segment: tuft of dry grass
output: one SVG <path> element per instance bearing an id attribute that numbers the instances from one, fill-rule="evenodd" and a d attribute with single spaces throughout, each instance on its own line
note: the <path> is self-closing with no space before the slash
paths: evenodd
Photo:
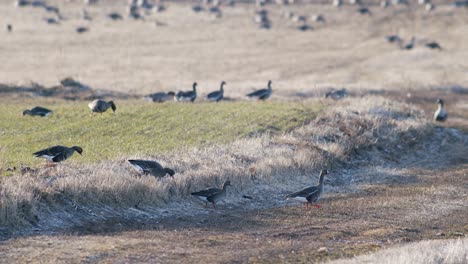
<path id="1" fill-rule="evenodd" d="M 390 264 L 394 263 L 409 264 L 434 264 L 438 263 L 453 264 L 468 263 L 468 239 L 451 239 L 449 240 L 431 240 L 419 242 L 378 251 L 368 255 L 359 256 L 351 259 L 345 260 L 344 259 L 328 262 L 330 264 L 346 264 L 369 263 Z"/>

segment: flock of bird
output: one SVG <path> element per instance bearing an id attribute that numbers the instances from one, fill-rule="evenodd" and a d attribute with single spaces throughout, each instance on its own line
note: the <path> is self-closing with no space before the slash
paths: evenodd
<path id="1" fill-rule="evenodd" d="M 33 153 L 35 157 L 42 158 L 47 161 L 47 166 L 53 166 L 54 163 L 58 163 L 67 160 L 76 152 L 82 156 L 83 150 L 80 146 L 67 147 L 58 145 L 47 148 Z M 323 185 L 324 177 L 328 174 L 328 170 L 322 170 L 319 177 L 319 184 L 315 186 L 310 186 L 296 192 L 286 195 L 285 198 L 289 199 L 293 199 L 304 203 L 306 208 L 311 204 L 318 202 L 323 192 Z M 176 173 L 173 169 L 164 167 L 156 161 L 150 160 L 133 160 L 127 160 L 139 173 L 153 176 L 157 178 L 162 178 L 168 175 L 172 177 Z M 231 185 L 230 181 L 226 181 L 221 188 L 213 187 L 190 193 L 205 202 L 205 207 L 211 202 L 215 208 L 217 202 L 223 200 L 226 196 L 226 188 Z M 166 93 L 157 93 L 150 95 L 153 101 L 160 102 L 167 101 L 162 99 L 162 95 L 167 96 L 172 96 L 177 101 L 193 102 L 197 96 L 196 89 L 197 83 L 195 82 L 191 91 L 181 91 L 177 93 L 172 92 Z M 97 113 L 102 113 L 111 108 L 114 113 L 116 110 L 116 106 L 113 101 L 105 101 L 101 99 L 97 99 L 87 104 L 91 111 Z M 270 79 L 267 88 L 260 89 L 248 94 L 247 97 L 254 97 L 260 100 L 265 100 L 270 97 L 272 91 Z M 44 117 L 50 116 L 53 112 L 46 108 L 37 106 L 31 109 L 24 110 L 23 115 L 39 116 Z M 444 108 L 444 103 L 442 99 L 437 99 L 438 107 L 434 114 L 434 120 L 442 122 L 446 120 L 448 116 Z M 211 101 L 219 101 L 223 99 L 225 81 L 222 81 L 219 91 L 210 92 L 206 97 Z M 330 91 L 326 94 L 326 98 L 340 99 L 346 97 L 348 92 L 344 89 Z M 251 196 L 244 196 L 242 197 L 251 199 Z M 315 207 L 320 208 L 316 203 Z"/>
<path id="2" fill-rule="evenodd" d="M 146 20 L 148 16 L 168 10 L 166 6 L 161 0 L 128 0 L 128 4 L 125 12 L 127 17 L 136 20 Z M 49 24 L 57 25 L 66 20 L 57 6 L 47 4 L 45 0 L 15 0 L 15 6 L 20 8 L 31 7 L 43 9 L 50 15 L 43 20 Z M 227 7 L 231 7 L 237 4 L 235 0 L 201 0 L 192 5 L 192 12 L 199 13 L 207 12 L 215 18 L 222 18 L 222 8 Z M 268 10 L 263 7 L 274 2 L 271 0 L 255 0 L 256 8 L 253 19 L 254 23 L 258 24 L 261 29 L 270 29 L 272 25 Z M 298 24 L 297 29 L 301 31 L 306 31 L 314 28 L 307 22 L 311 17 L 313 21 L 320 23 L 326 23 L 325 17 L 321 14 L 317 14 L 310 16 L 293 14 L 295 13 L 286 10 L 283 15 L 289 19 Z M 361 0 L 349 0 L 349 5 L 354 6 L 359 6 L 356 10 L 359 14 L 373 16 L 369 6 L 364 5 Z M 100 1 L 96 0 L 84 0 L 84 6 L 81 10 L 80 16 L 82 20 L 87 21 L 94 20 L 85 7 L 95 5 Z M 381 0 L 380 7 L 385 9 L 391 5 L 404 5 L 409 6 L 409 0 Z M 435 6 L 430 0 L 418 0 L 418 5 L 424 5 L 427 12 L 434 10 Z M 110 12 L 106 16 L 112 20 L 123 20 L 126 16 L 118 12 Z M 457 7 L 468 7 L 468 0 L 453 1 L 452 6 Z M 279 5 L 287 5 L 294 4 L 295 0 L 276 0 L 275 3 Z M 81 34 L 90 31 L 89 27 L 83 26 L 75 27 L 76 32 Z M 331 0 L 333 6 L 340 8 L 344 5 L 344 0 Z M 156 20 L 155 26 L 164 26 L 168 24 Z M 7 24 L 7 31 L 13 32 L 13 24 Z"/>

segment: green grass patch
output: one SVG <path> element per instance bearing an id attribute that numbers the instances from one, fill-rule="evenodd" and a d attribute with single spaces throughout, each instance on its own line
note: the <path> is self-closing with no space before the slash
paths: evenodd
<path id="1" fill-rule="evenodd" d="M 154 154 L 185 147 L 200 146 L 213 143 L 227 143 L 239 138 L 267 132 L 280 133 L 301 125 L 314 118 L 322 106 L 317 104 L 293 102 L 256 102 L 186 103 L 172 103 L 156 104 L 139 101 L 116 101 L 117 109 L 115 115 L 110 111 L 103 114 L 91 114 L 87 106 L 87 102 L 76 102 L 43 100 L 22 102 L 3 102 L 0 106 L 0 168 L 23 165 L 29 166 L 44 163 L 42 159 L 34 158 L 31 153 L 53 145 L 80 146 L 84 149 L 83 156 L 76 155 L 71 158 L 77 162 L 91 162 L 123 156 L 139 154 Z M 20 116 L 23 110 L 37 105 L 47 107 L 55 112 L 51 117 L 43 117 Z"/>

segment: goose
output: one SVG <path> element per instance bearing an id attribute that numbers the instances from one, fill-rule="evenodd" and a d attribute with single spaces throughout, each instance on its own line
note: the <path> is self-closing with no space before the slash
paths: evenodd
<path id="1" fill-rule="evenodd" d="M 444 108 L 444 103 L 442 99 L 437 99 L 438 107 L 434 114 L 434 120 L 437 121 L 443 122 L 444 121 L 447 119 L 448 115 Z"/>
<path id="2" fill-rule="evenodd" d="M 412 37 L 410 43 L 407 44 L 402 47 L 404 49 L 409 50 L 413 49 L 415 42 L 415 37 Z"/>
<path id="3" fill-rule="evenodd" d="M 44 18 L 44 21 L 49 24 L 59 24 L 59 19 L 57 18 Z"/>
<path id="4" fill-rule="evenodd" d="M 208 201 L 212 203 L 214 208 L 216 208 L 216 202 L 223 200 L 225 198 L 227 186 L 232 186 L 229 180 L 228 180 L 224 182 L 223 187 L 222 189 L 221 189 L 214 187 L 209 188 L 195 192 L 190 193 L 193 196 L 195 196 L 205 203 L 205 207 L 209 206 L 208 205 Z"/>
<path id="5" fill-rule="evenodd" d="M 189 101 L 194 102 L 197 96 L 197 93 L 196 88 L 197 84 L 195 81 L 193 84 L 193 90 L 191 91 L 180 91 L 176 94 L 175 99 L 175 100 L 180 101 Z"/>
<path id="6" fill-rule="evenodd" d="M 335 7 L 341 7 L 343 5 L 343 1 L 341 0 L 333 0 L 332 5 Z"/>
<path id="7" fill-rule="evenodd" d="M 57 163 L 63 161 L 64 161 L 69 158 L 73 155 L 75 151 L 82 155 L 83 150 L 82 148 L 77 146 L 73 146 L 69 148 L 65 146 L 62 146 L 59 145 L 51 147 L 33 153 L 34 156 L 39 158 L 43 158 L 47 160 L 49 166 L 53 163 L 51 162 Z"/>
<path id="8" fill-rule="evenodd" d="M 382 0 L 380 3 L 380 7 L 383 8 L 387 8 L 389 4 L 388 1 L 389 0 Z"/>
<path id="9" fill-rule="evenodd" d="M 325 23 L 325 19 L 323 15 L 319 14 L 315 15 L 313 15 L 312 18 L 313 21 L 318 22 Z"/>
<path id="10" fill-rule="evenodd" d="M 307 24 L 308 23 L 303 23 L 303 24 L 298 26 L 297 29 L 301 31 L 304 31 L 313 30 L 313 27 Z"/>
<path id="11" fill-rule="evenodd" d="M 168 174 L 172 177 L 175 173 L 175 171 L 169 168 L 163 168 L 162 165 L 155 161 L 147 160 L 128 160 L 129 163 L 137 170 L 141 173 L 148 175 L 151 175 L 157 178 L 161 178 Z"/>
<path id="12" fill-rule="evenodd" d="M 267 88 L 261 89 L 248 94 L 247 95 L 247 96 L 253 98 L 251 97 L 256 97 L 260 100 L 265 100 L 269 98 L 271 96 L 272 92 L 271 84 L 272 82 L 270 79 L 268 82 Z"/>
<path id="13" fill-rule="evenodd" d="M 396 35 L 388 35 L 390 36 L 386 36 L 385 39 L 390 43 L 401 43 L 402 41 L 400 37 Z"/>
<path id="14" fill-rule="evenodd" d="M 86 9 L 82 9 L 81 16 L 82 19 L 85 20 L 91 21 L 92 19 L 92 18 L 89 14 Z"/>
<path id="15" fill-rule="evenodd" d="M 222 81 L 220 85 L 220 90 L 216 91 L 214 91 L 208 94 L 206 98 L 210 101 L 214 101 L 217 102 L 223 99 L 224 95 L 224 85 L 227 83 L 224 81 Z"/>
<path id="16" fill-rule="evenodd" d="M 49 109 L 37 106 L 29 110 L 28 109 L 23 111 L 23 117 L 24 115 L 37 116 L 46 117 L 51 115 L 54 112 L 50 110 Z"/>
<path id="17" fill-rule="evenodd" d="M 113 12 L 113 13 L 108 14 L 108 17 L 113 20 L 121 20 L 123 19 L 122 15 L 121 15 L 118 13 Z"/>
<path id="18" fill-rule="evenodd" d="M 161 103 L 166 101 L 173 100 L 175 93 L 171 91 L 169 92 L 160 92 L 151 94 L 144 96 L 144 99 L 154 102 L 156 102 Z"/>
<path id="19" fill-rule="evenodd" d="M 431 49 L 435 49 L 442 50 L 441 46 L 436 42 L 428 42 L 430 43 L 426 43 L 425 46 Z"/>
<path id="20" fill-rule="evenodd" d="M 425 8 L 426 12 L 430 12 L 434 10 L 435 8 L 435 6 L 431 3 L 427 3 L 425 6 Z"/>
<path id="21" fill-rule="evenodd" d="M 357 9 L 358 12 L 363 15 L 367 15 L 371 16 L 372 14 L 372 12 L 366 7 L 361 7 Z"/>
<path id="22" fill-rule="evenodd" d="M 344 98 L 348 96 L 349 95 L 345 88 L 341 88 L 343 89 L 335 90 L 334 89 L 326 93 L 325 98 L 331 98 L 335 100 L 339 100 Z"/>
<path id="23" fill-rule="evenodd" d="M 304 203 L 305 207 L 308 208 L 308 204 L 310 203 L 311 204 L 317 202 L 320 198 L 322 194 L 324 191 L 323 183 L 325 175 L 327 175 L 329 171 L 325 170 L 321 170 L 320 174 L 319 183 L 318 185 L 314 186 L 310 186 L 296 192 L 286 195 L 285 198 L 289 200 L 289 199 L 293 199 Z M 320 208 L 320 205 L 314 205 L 315 207 Z"/>
<path id="24" fill-rule="evenodd" d="M 13 28 L 11 24 L 7 24 L 7 30 L 8 32 L 12 32 Z"/>
<path id="25" fill-rule="evenodd" d="M 88 32 L 89 30 L 89 28 L 85 27 L 78 27 L 77 29 L 76 27 L 76 32 L 80 34 L 83 33 Z"/>
<path id="26" fill-rule="evenodd" d="M 113 101 L 109 101 L 107 102 L 103 100 L 99 99 L 97 99 L 88 104 L 88 106 L 92 112 L 101 113 L 101 114 L 106 111 L 110 108 L 112 108 L 112 110 L 115 114 L 116 108 L 116 106 Z"/>

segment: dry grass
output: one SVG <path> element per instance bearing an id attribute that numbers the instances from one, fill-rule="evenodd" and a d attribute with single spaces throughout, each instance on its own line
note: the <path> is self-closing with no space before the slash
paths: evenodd
<path id="1" fill-rule="evenodd" d="M 367 263 L 392 264 L 390 263 L 432 264 L 440 263 L 451 264 L 458 264 L 468 262 L 468 239 L 454 239 L 450 240 L 432 240 L 419 242 L 380 251 L 373 254 L 358 257 L 348 260 L 340 260 L 329 262 L 331 264 L 344 264 Z"/>
<path id="2" fill-rule="evenodd" d="M 156 180 L 152 177 L 135 177 L 135 173 L 124 159 L 111 160 L 85 166 L 81 165 L 61 165 L 56 168 L 46 169 L 24 175 L 18 175 L 2 180 L 2 188 L 0 221 L 2 225 L 21 226 L 25 224 L 42 225 L 47 226 L 55 221 L 43 221 L 51 216 L 49 212 L 61 212 L 72 204 L 91 207 L 104 207 L 115 210 L 137 207 L 156 207 L 176 201 L 185 201 L 189 196 L 190 192 L 207 186 L 219 185 L 226 179 L 230 179 L 235 185 L 235 193 L 251 193 L 255 196 L 262 196 L 257 185 L 268 186 L 272 192 L 280 193 L 311 182 L 310 175 L 323 168 L 338 170 L 356 154 L 371 147 L 385 150 L 390 154 L 396 144 L 404 145 L 400 151 L 406 151 L 432 133 L 432 125 L 423 121 L 421 113 L 411 107 L 376 97 L 356 100 L 346 100 L 331 110 L 319 116 L 314 122 L 285 135 L 272 137 L 266 136 L 250 139 L 241 139 L 226 145 L 217 145 L 174 152 L 170 154 L 145 157 L 158 159 L 165 166 L 173 168 L 177 173 L 173 179 Z M 232 201 L 239 201 L 241 195 L 237 195 Z M 76 213 L 71 213 L 70 217 L 75 217 Z M 349 181 L 343 177 L 340 181 Z M 90 215 L 81 215 L 85 219 Z"/>

